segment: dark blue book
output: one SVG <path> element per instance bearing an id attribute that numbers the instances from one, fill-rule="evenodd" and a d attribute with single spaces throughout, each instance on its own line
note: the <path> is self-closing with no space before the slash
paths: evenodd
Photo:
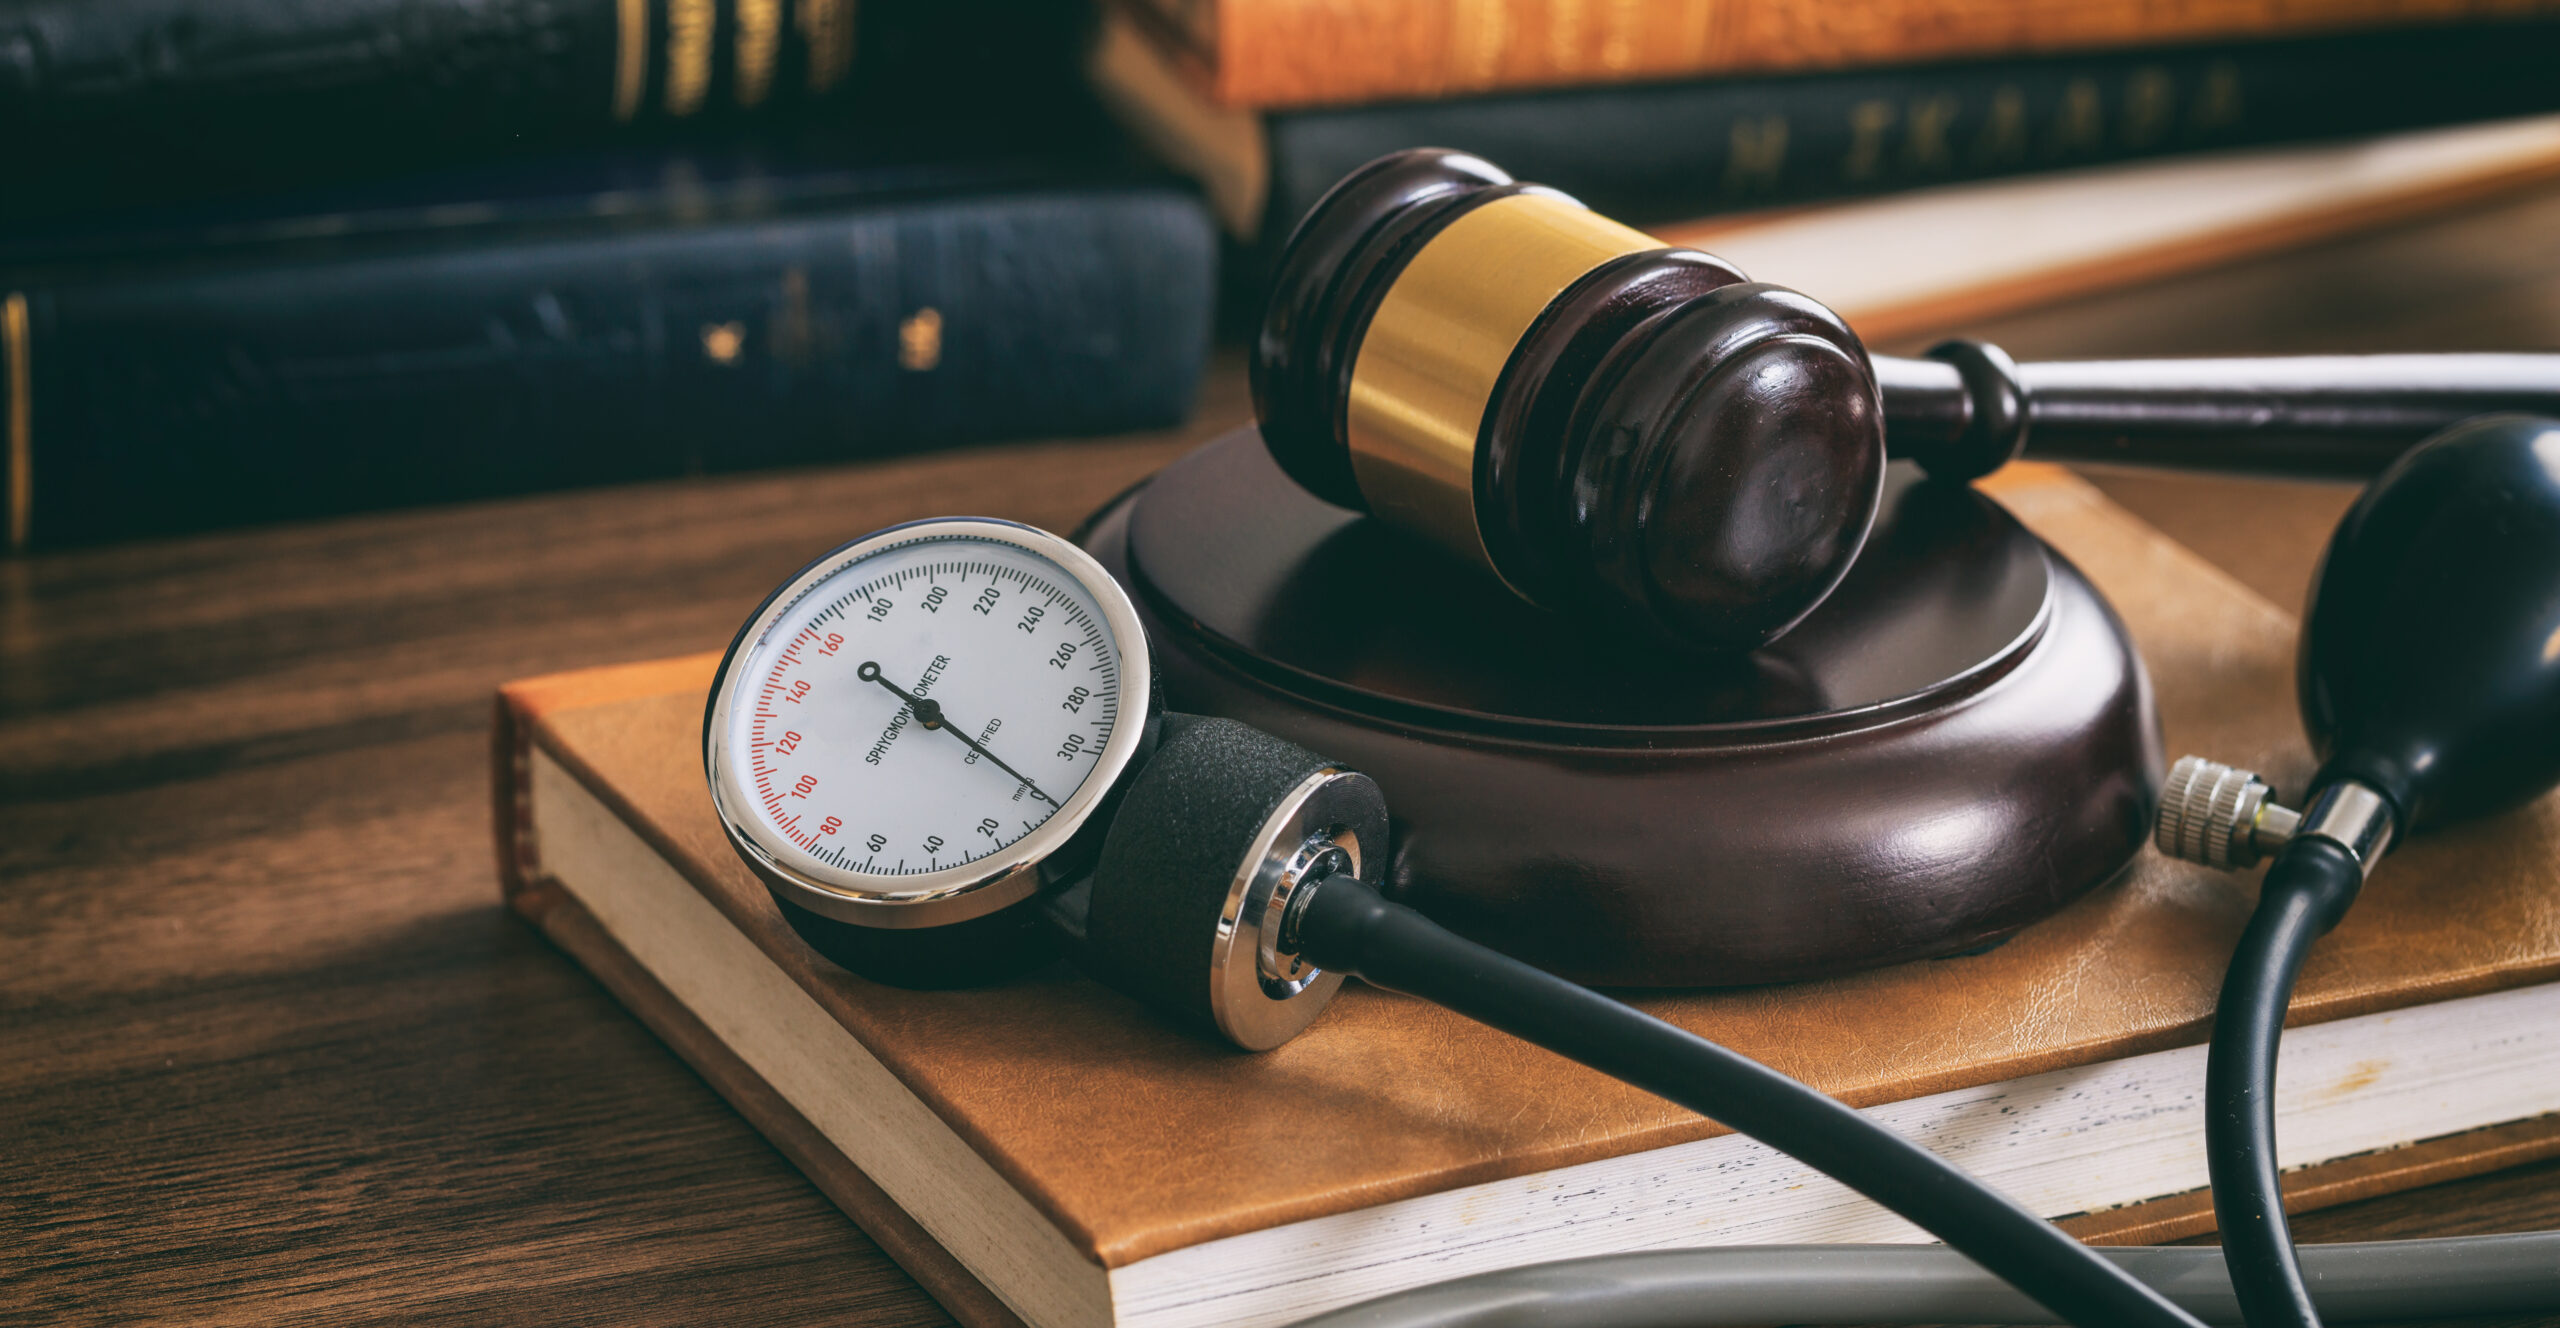
<path id="1" fill-rule="evenodd" d="M 207 195 L 251 196 L 306 184 L 472 164 L 506 153 L 549 153 L 596 143 L 711 139 L 742 126 L 819 123 L 901 127 L 928 133 L 961 118 L 1021 127 L 1080 85 L 1074 57 L 1091 14 L 1073 0 L 0 0 L 0 165 L 0 220 L 13 221 Z"/>
<path id="2" fill-rule="evenodd" d="M 570 486 L 850 458 L 1011 437 L 1090 434 L 1172 424 L 1187 411 L 1205 359 L 1217 260 L 1213 225 L 1193 190 L 1104 154 L 823 153 L 738 146 L 726 151 L 536 161 L 259 208 L 206 208 L 12 237 L 0 251 L 0 419 L 9 431 L 8 543 L 21 548 Z"/>

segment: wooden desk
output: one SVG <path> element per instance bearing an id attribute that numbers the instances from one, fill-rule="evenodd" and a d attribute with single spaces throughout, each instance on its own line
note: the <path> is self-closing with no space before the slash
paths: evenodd
<path id="1" fill-rule="evenodd" d="M 548 497 L 0 562 L 0 1321 L 212 1324 L 280 1321 L 921 1324 L 944 1321 L 932 1302 L 580 970 L 499 909 L 487 806 L 490 693 L 500 680 L 543 671 L 719 647 L 762 591 L 833 540 L 901 518 L 969 510 L 1062 527 L 1188 445 L 1248 415 L 1238 364 L 1223 364 L 1192 427 L 1159 435 L 961 452 L 873 465 Z M 2560 346 L 2560 190 L 2452 219 L 1975 328 L 2023 355 Z M 2100 477 L 2115 495 L 2290 607 L 2346 490 L 2274 485 L 2253 489 L 2125 473 Z M 2560 1164 L 2450 1185 L 2308 1217 L 2308 1239 L 2479 1232 L 2560 1224 Z"/>

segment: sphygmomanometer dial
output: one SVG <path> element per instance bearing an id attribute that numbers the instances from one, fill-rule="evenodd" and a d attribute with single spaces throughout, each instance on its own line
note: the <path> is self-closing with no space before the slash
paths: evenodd
<path id="1" fill-rule="evenodd" d="M 1040 863 L 1069 842 L 1127 768 L 1143 733 L 1152 681 L 1143 631 L 1124 592 L 1087 554 L 1043 530 L 967 517 L 896 526 L 833 552 L 780 588 L 743 629 L 716 681 L 704 755 L 724 829 L 761 876 L 801 905 L 823 915 L 877 927 L 931 927 L 995 911 L 1038 890 Z"/>

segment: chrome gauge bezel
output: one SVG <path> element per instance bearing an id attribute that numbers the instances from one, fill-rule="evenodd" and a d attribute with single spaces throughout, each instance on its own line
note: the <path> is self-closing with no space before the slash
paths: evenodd
<path id="1" fill-rule="evenodd" d="M 937 927 L 989 915 L 1033 896 L 1042 886 L 1042 864 L 1068 844 L 1122 781 L 1145 738 L 1154 686 L 1153 664 L 1144 629 L 1125 590 L 1092 556 L 1065 539 L 1031 526 L 990 518 L 938 518 L 887 528 L 838 548 L 808 566 L 772 594 L 743 627 L 716 674 L 704 729 L 704 761 L 715 808 L 729 842 L 768 886 L 804 909 L 838 921 L 885 930 Z M 749 663 L 774 627 L 811 592 L 853 566 L 893 548 L 955 538 L 1010 544 L 1045 560 L 1082 585 L 1099 608 L 1120 657 L 1117 722 L 1086 778 L 1053 816 L 992 857 L 921 875 L 881 875 L 840 868 L 817 859 L 761 824 L 742 776 L 727 752 L 729 725 Z"/>

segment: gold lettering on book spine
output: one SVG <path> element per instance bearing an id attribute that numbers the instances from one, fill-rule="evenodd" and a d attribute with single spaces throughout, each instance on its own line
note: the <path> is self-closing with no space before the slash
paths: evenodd
<path id="1" fill-rule="evenodd" d="M 716 17 L 716 0 L 668 0 L 667 73 L 664 108 L 671 116 L 684 117 L 696 113 L 703 105 L 709 89 Z"/>
<path id="2" fill-rule="evenodd" d="M 854 50 L 855 28 L 855 0 L 800 0 L 794 22 L 806 48 L 806 88 L 812 95 L 830 92 L 850 71 Z"/>
<path id="3" fill-rule="evenodd" d="M 617 38 L 613 112 L 616 122 L 629 122 L 635 117 L 643 98 L 647 68 L 649 13 L 647 0 L 616 0 Z"/>
<path id="4" fill-rule="evenodd" d="M 943 317 L 936 308 L 926 306 L 901 322 L 898 329 L 900 346 L 899 359 L 900 367 L 910 372 L 927 372 L 937 367 L 941 359 L 943 343 Z"/>
<path id="5" fill-rule="evenodd" d="M 1775 191 L 1783 175 L 1788 142 L 1789 122 L 1783 115 L 1774 114 L 1756 117 L 1737 117 L 1730 129 L 1724 191 L 1729 196 Z"/>
<path id="6" fill-rule="evenodd" d="M 736 0 L 736 104 L 745 109 L 760 105 L 769 95 L 780 44 L 782 0 Z"/>
<path id="7" fill-rule="evenodd" d="M 30 331 L 27 300 L 23 293 L 13 292 L 0 302 L 0 358 L 5 358 L 7 471 L 6 535 L 9 552 L 22 552 L 30 543 L 32 515 L 32 439 Z"/>
<path id="8" fill-rule="evenodd" d="M 1852 181 L 1868 181 L 1877 177 L 1881 168 L 1887 133 L 1897 118 L 1897 108 L 1891 101 L 1869 100 L 1855 104 L 1848 113 L 1851 138 L 1850 150 L 1844 157 L 1840 168 L 1843 178 Z"/>
<path id="9" fill-rule="evenodd" d="M 2104 127 L 2102 96 L 2095 82 L 2087 78 L 2075 78 L 2066 85 L 2054 119 L 2047 155 L 2053 157 L 2077 156 L 2097 151 L 2103 147 Z"/>
<path id="10" fill-rule="evenodd" d="M 1346 416 L 1350 458 L 1361 495 L 1372 511 L 1428 536 L 1461 557 L 1496 572 L 1475 518 L 1474 483 L 1478 438 L 1498 380 L 1522 338 L 1551 303 L 1588 273 L 1616 257 L 1663 248 L 1660 242 L 1553 194 L 1526 193 L 1504 196 L 1465 213 L 1426 243 L 1396 278 L 1372 318 L 1355 357 Z"/>
<path id="11" fill-rule="evenodd" d="M 2243 118 L 2243 103 L 2240 71 L 2230 60 L 2218 60 L 2208 67 L 2190 117 L 2190 127 L 2197 132 L 2205 133 L 2236 128 Z"/>
<path id="12" fill-rule="evenodd" d="M 2178 90 L 2175 78 L 2166 68 L 2144 65 L 2132 72 L 2126 84 L 2122 114 L 2121 135 L 2126 147 L 2137 150 L 2155 146 L 2173 126 L 2176 118 Z"/>
<path id="13" fill-rule="evenodd" d="M 2025 96 L 2021 89 L 2013 85 L 2003 85 L 1996 90 L 1984 123 L 1971 148 L 1971 157 L 1978 168 L 2012 165 L 2023 161 L 2027 155 L 2029 134 Z"/>
<path id="14" fill-rule="evenodd" d="M 1904 169 L 1912 174 L 1943 173 L 1953 169 L 1952 150 L 1948 141 L 1948 131 L 1958 118 L 1961 107 L 1957 98 L 1949 94 L 1939 94 L 1911 102 L 1907 110 L 1903 160 Z"/>

